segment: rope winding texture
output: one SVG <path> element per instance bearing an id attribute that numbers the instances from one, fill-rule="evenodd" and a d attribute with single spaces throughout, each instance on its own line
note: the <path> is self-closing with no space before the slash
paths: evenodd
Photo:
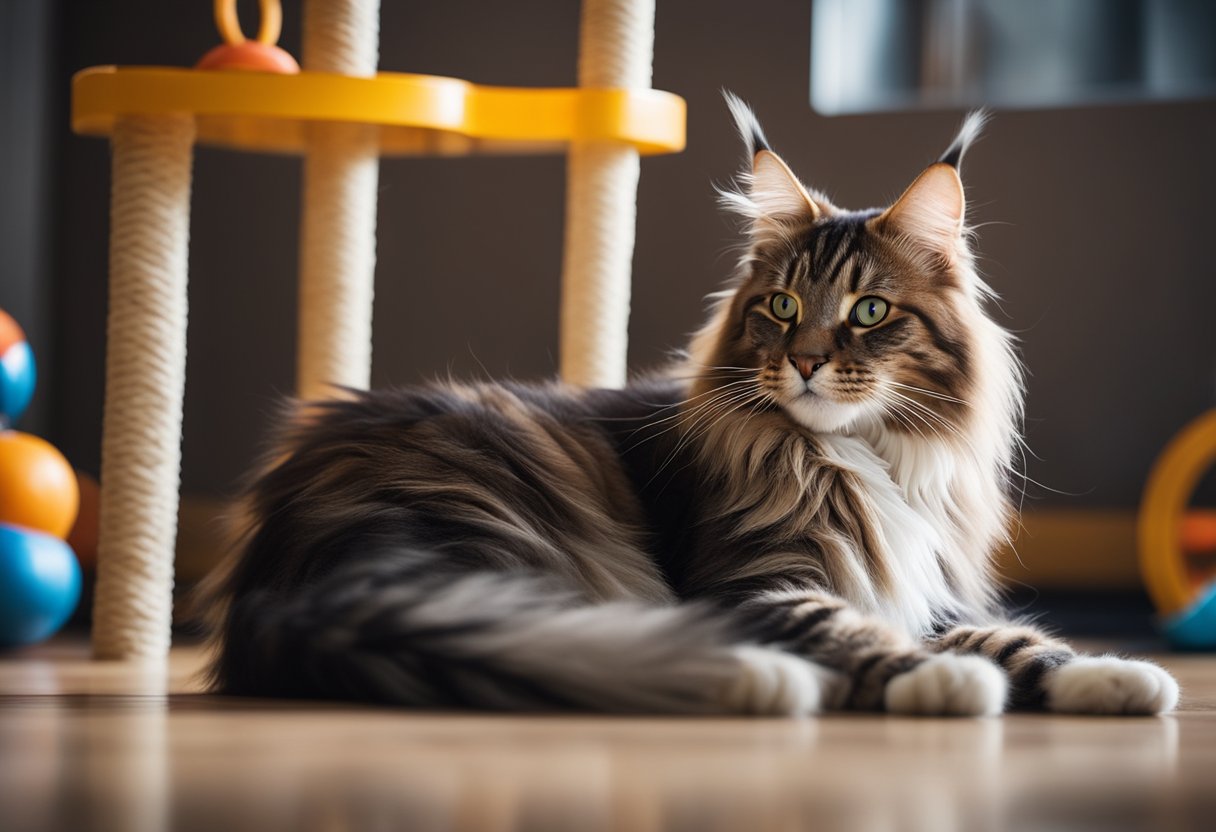
<path id="1" fill-rule="evenodd" d="M 333 384 L 364 389 L 370 384 L 372 310 L 374 282 L 377 197 L 379 161 L 376 129 L 365 125 L 311 124 L 304 170 L 304 198 L 301 235 L 298 353 L 298 395 L 308 399 L 333 395 Z M 378 64 L 379 0 L 306 0 L 304 11 L 303 69 L 357 76 L 374 76 Z"/>
<path id="2" fill-rule="evenodd" d="M 569 155 L 561 314 L 561 375 L 566 382 L 590 387 L 622 387 L 626 381 L 631 269 L 635 237 L 639 156 L 634 149 L 607 141 L 573 144 Z M 651 85 L 654 29 L 654 0 L 583 0 L 580 30 L 579 84 L 584 87 L 647 88 Z"/>
<path id="3" fill-rule="evenodd" d="M 169 649 L 180 468 L 180 448 L 186 353 L 188 241 L 194 120 L 189 116 L 127 116 L 117 119 L 113 134 L 111 229 L 107 363 L 102 455 L 99 555 L 93 619 L 94 656 L 105 659 L 165 658 Z"/>

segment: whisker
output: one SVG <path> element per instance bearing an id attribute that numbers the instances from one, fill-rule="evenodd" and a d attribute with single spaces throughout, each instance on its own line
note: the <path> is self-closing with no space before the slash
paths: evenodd
<path id="1" fill-rule="evenodd" d="M 682 408 L 697 400 L 737 385 L 748 383 L 751 379 L 740 379 L 721 385 L 703 393 L 673 403 L 662 405 L 658 403 L 644 402 L 640 403 L 652 405 L 657 409 L 649 415 L 654 416 L 666 410 Z M 635 421 L 646 418 L 642 416 L 608 417 L 589 416 L 588 421 L 606 422 L 615 421 Z M 653 422 L 648 423 L 645 427 L 663 422 L 677 416 L 672 416 Z"/>
<path id="2" fill-rule="evenodd" d="M 755 384 L 754 380 L 748 379 L 722 386 L 702 395 L 717 394 L 707 400 L 686 411 L 682 410 L 673 415 L 639 427 L 630 433 L 626 438 L 630 438 L 640 430 L 667 422 L 674 422 L 661 431 L 642 438 L 639 442 L 627 448 L 624 452 L 629 452 L 635 450 L 643 444 L 681 426 L 687 420 L 714 408 L 735 395 L 745 391 L 728 389 L 740 384 Z"/>
<path id="3" fill-rule="evenodd" d="M 754 389 L 733 391 L 731 396 L 726 397 L 726 399 L 717 403 L 715 407 L 705 411 L 688 427 L 686 436 L 694 434 L 698 426 L 705 421 L 707 417 L 711 419 L 716 415 L 724 414 L 740 401 L 748 399 L 758 391 Z"/>
<path id="4" fill-rule="evenodd" d="M 669 465 L 680 453 L 701 435 L 705 432 L 697 429 L 704 424 L 710 428 L 727 415 L 749 401 L 757 394 L 758 390 L 745 390 L 741 391 L 732 391 L 731 395 L 720 401 L 716 402 L 712 408 L 704 409 L 686 429 L 683 422 L 677 422 L 677 426 L 682 429 L 683 435 L 644 487 L 648 487 Z"/>
<path id="5" fill-rule="evenodd" d="M 910 416 L 902 411 L 899 406 L 899 402 L 885 398 L 882 400 L 884 412 L 892 416 L 898 421 L 907 428 L 914 431 L 923 438 L 927 440 L 928 438 L 916 423 L 911 420 Z"/>
<path id="6" fill-rule="evenodd" d="M 984 458 L 972 441 L 970 437 L 950 421 L 923 404 L 895 391 L 887 391 L 900 399 L 906 412 L 917 417 L 924 424 L 932 428 L 932 432 L 940 439 L 946 439 L 939 428 L 943 428 L 961 443 L 972 455 L 974 459 L 979 460 Z"/>
<path id="7" fill-rule="evenodd" d="M 969 438 L 965 436 L 959 428 L 940 414 L 933 410 L 923 403 L 895 390 L 886 391 L 891 395 L 894 396 L 919 412 L 924 414 L 962 439 L 969 441 Z"/>
<path id="8" fill-rule="evenodd" d="M 941 400 L 969 406 L 969 402 L 946 394 L 920 387 L 906 384 L 887 379 L 884 383 L 894 387 L 917 392 L 930 397 Z"/>

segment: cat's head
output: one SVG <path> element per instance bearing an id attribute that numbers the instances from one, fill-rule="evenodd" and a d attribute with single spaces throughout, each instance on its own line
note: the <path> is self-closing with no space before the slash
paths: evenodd
<path id="1" fill-rule="evenodd" d="M 1017 374 L 1005 335 L 981 309 L 990 293 L 974 272 L 965 217 L 965 198 L 958 165 L 983 123 L 982 115 L 972 114 L 941 159 L 924 170 L 890 207 L 853 212 L 836 207 L 823 194 L 804 186 L 768 143 L 750 108 L 729 93 L 726 98 L 747 147 L 749 164 L 737 190 L 722 193 L 724 205 L 747 218 L 749 239 L 739 272 L 727 291 L 720 293 L 713 320 L 695 337 L 691 353 L 699 378 L 693 394 L 711 394 L 720 387 L 739 403 L 766 402 L 783 410 L 794 421 L 815 431 L 839 431 L 877 423 L 908 434 L 941 435 L 966 418 L 977 402 L 976 378 L 982 373 Z M 1010 397 L 1014 382 L 1001 397 Z"/>

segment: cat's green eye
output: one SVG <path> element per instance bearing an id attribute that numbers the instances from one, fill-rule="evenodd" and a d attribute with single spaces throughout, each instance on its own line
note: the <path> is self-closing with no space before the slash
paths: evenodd
<path id="1" fill-rule="evenodd" d="M 797 317 L 799 309 L 799 304 L 796 298 L 789 294 L 785 293 L 775 293 L 771 300 L 771 309 L 773 313 L 779 320 L 788 321 Z"/>
<path id="2" fill-rule="evenodd" d="M 850 316 L 850 322 L 855 325 L 866 327 L 871 327 L 881 322 L 887 315 L 889 311 L 889 304 L 881 298 L 874 296 L 868 296 L 859 300 L 852 309 Z"/>

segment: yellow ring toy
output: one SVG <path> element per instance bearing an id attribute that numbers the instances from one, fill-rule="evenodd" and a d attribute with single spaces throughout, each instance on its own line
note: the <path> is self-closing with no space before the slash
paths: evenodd
<path id="1" fill-rule="evenodd" d="M 214 0 L 214 15 L 216 24 L 225 43 L 233 46 L 243 44 L 247 40 L 241 28 L 235 0 Z M 256 41 L 269 46 L 276 44 L 280 36 L 282 20 L 281 6 L 279 0 L 259 0 L 260 22 Z"/>
<path id="2" fill-rule="evenodd" d="M 1216 463 L 1216 409 L 1200 417 L 1185 427 L 1168 445 L 1155 464 L 1148 481 L 1140 510 L 1138 531 L 1142 572 L 1150 595 L 1159 611 L 1166 615 L 1175 615 L 1184 611 L 1193 602 L 1193 593 L 1189 585 L 1179 542 L 1179 530 L 1182 514 L 1203 473 Z"/>

